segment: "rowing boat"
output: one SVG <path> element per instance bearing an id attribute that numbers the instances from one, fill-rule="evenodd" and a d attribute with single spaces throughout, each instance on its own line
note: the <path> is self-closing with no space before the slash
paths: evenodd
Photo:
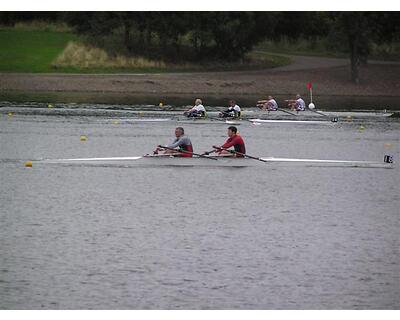
<path id="1" fill-rule="evenodd" d="M 143 123 L 154 122 L 168 122 L 173 120 L 169 118 L 121 118 L 112 120 L 113 122 L 117 121 L 123 123 L 140 123 L 145 122 Z"/>
<path id="2" fill-rule="evenodd" d="M 183 124 L 223 124 L 236 125 L 240 125 L 243 121 L 239 119 L 235 120 L 236 119 L 232 119 L 212 118 L 191 118 L 193 119 L 187 118 L 189 119 L 177 119 L 176 121 Z"/>
<path id="3" fill-rule="evenodd" d="M 377 168 L 392 168 L 393 164 L 392 157 L 386 155 L 383 162 L 371 161 L 349 160 L 306 159 L 300 158 L 261 157 L 256 159 L 228 157 L 224 156 L 194 156 L 190 158 L 178 157 L 163 154 L 159 155 L 150 155 L 127 157 L 86 158 L 50 159 L 32 161 L 39 164 L 58 164 L 73 165 L 118 166 L 148 166 L 152 167 L 159 166 L 198 167 L 241 167 L 274 165 L 279 165 L 290 166 L 294 165 L 307 166 L 325 166 L 354 167 Z"/>
<path id="4" fill-rule="evenodd" d="M 324 120 L 284 120 L 264 119 L 249 119 L 250 122 L 257 124 L 271 123 L 276 124 L 286 123 L 289 124 L 322 124 L 327 125 L 325 124 L 331 125 L 337 123 L 335 122 Z"/>

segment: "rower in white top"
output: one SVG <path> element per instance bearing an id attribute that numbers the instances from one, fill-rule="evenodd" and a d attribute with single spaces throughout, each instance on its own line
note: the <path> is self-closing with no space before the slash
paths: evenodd
<path id="1" fill-rule="evenodd" d="M 205 117 L 206 115 L 206 110 L 202 103 L 202 100 L 198 98 L 195 101 L 195 106 L 189 109 L 184 112 L 184 115 L 188 117 L 192 117 L 196 118 L 201 117 Z"/>
<path id="2" fill-rule="evenodd" d="M 285 100 L 285 102 L 288 102 L 288 106 L 294 111 L 305 111 L 306 106 L 304 100 L 302 99 L 300 94 L 297 94 L 295 100 Z"/>
<path id="3" fill-rule="evenodd" d="M 219 113 L 219 117 L 226 118 L 240 118 L 241 114 L 241 109 L 239 105 L 237 105 L 235 100 L 230 100 L 228 109 L 225 110 Z"/>
<path id="4" fill-rule="evenodd" d="M 268 96 L 268 100 L 261 100 L 257 101 L 257 107 L 258 107 L 264 111 L 277 111 L 278 109 L 278 105 L 275 99 L 270 95 Z"/>

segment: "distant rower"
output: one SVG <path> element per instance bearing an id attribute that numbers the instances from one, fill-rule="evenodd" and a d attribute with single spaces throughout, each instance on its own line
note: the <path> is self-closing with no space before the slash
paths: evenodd
<path id="1" fill-rule="evenodd" d="M 286 100 L 284 101 L 288 102 L 288 106 L 290 106 L 292 110 L 299 111 L 305 111 L 305 103 L 303 99 L 301 98 L 300 94 L 297 94 L 295 100 Z"/>
<path id="2" fill-rule="evenodd" d="M 202 101 L 201 99 L 197 99 L 196 98 L 194 107 L 193 107 L 189 109 L 184 112 L 184 115 L 188 117 L 205 117 L 206 115 L 206 110 L 202 103 Z"/>
<path id="3" fill-rule="evenodd" d="M 261 100 L 257 101 L 257 106 L 261 108 L 262 110 L 271 111 L 277 111 L 278 109 L 278 105 L 276 101 L 272 96 L 268 96 L 268 100 Z"/>
<path id="4" fill-rule="evenodd" d="M 228 129 L 227 134 L 229 138 L 226 141 L 223 145 L 219 147 L 217 146 L 213 146 L 214 149 L 216 149 L 215 151 L 224 156 L 231 156 L 242 157 L 246 153 L 245 144 L 242 138 L 238 133 L 237 135 L 237 128 L 231 125 Z M 227 149 L 231 147 L 234 147 L 234 150 L 239 153 L 232 153 L 228 151 L 222 149 Z"/>
<path id="5" fill-rule="evenodd" d="M 191 141 L 188 137 L 184 135 L 184 129 L 181 127 L 177 127 L 175 130 L 175 134 L 176 138 L 172 143 L 167 146 L 169 148 L 179 148 L 176 150 L 165 150 L 164 154 L 169 154 L 174 156 L 187 157 L 192 157 L 193 155 L 193 149 Z M 163 149 L 159 144 L 154 152 L 154 154 L 158 154 L 158 151 L 163 150 Z M 179 152 L 182 151 L 184 152 Z"/>
<path id="6" fill-rule="evenodd" d="M 219 113 L 219 116 L 225 118 L 229 117 L 234 118 L 240 118 L 241 114 L 241 109 L 239 105 L 237 105 L 235 100 L 230 100 L 228 109 L 225 110 Z"/>

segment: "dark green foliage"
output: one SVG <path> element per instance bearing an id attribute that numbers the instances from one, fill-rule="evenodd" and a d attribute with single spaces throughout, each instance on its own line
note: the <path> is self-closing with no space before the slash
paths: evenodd
<path id="1" fill-rule="evenodd" d="M 331 28 L 331 34 L 336 35 L 336 43 L 341 43 L 345 42 L 350 54 L 351 68 L 351 78 L 354 83 L 359 83 L 359 66 L 366 63 L 369 55 L 372 42 L 378 43 L 389 42 L 399 38 L 399 34 L 400 29 L 398 25 L 399 13 L 375 12 L 339 12 L 330 14 Z"/>
<path id="2" fill-rule="evenodd" d="M 66 18 L 67 22 L 76 28 L 77 32 L 88 36 L 98 44 L 104 44 L 104 39 L 112 35 L 120 38 L 127 52 L 131 54 L 143 54 L 152 58 L 160 58 L 171 61 L 177 60 L 182 61 L 202 61 L 213 60 L 236 61 L 244 58 L 245 54 L 250 51 L 252 47 L 267 36 L 272 36 L 275 24 L 274 13 L 256 12 L 113 12 L 109 13 L 99 12 L 91 12 L 89 13 L 69 13 Z"/>
<path id="3" fill-rule="evenodd" d="M 37 20 L 66 22 L 89 42 L 105 49 L 109 54 L 142 55 L 149 58 L 173 62 L 196 62 L 205 63 L 212 61 L 230 62 L 243 60 L 256 44 L 265 39 L 273 40 L 288 39 L 292 41 L 303 39 L 315 44 L 320 39 L 326 39 L 328 50 L 348 53 L 351 60 L 352 80 L 358 84 L 358 67 L 367 61 L 372 43 L 376 46 L 382 44 L 389 45 L 400 40 L 400 12 L 231 12 L 155 12 L 0 12 L 0 25 L 12 25 L 19 21 L 30 21 Z"/>

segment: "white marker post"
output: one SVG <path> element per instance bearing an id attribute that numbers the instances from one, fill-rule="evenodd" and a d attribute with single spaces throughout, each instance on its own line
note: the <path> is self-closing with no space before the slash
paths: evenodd
<path id="1" fill-rule="evenodd" d="M 311 101 L 308 107 L 310 108 L 308 109 L 312 109 L 311 110 L 315 108 L 315 105 L 313 103 L 312 88 L 312 83 L 310 82 L 307 83 L 307 88 L 309 89 L 310 95 L 310 101 Z"/>

